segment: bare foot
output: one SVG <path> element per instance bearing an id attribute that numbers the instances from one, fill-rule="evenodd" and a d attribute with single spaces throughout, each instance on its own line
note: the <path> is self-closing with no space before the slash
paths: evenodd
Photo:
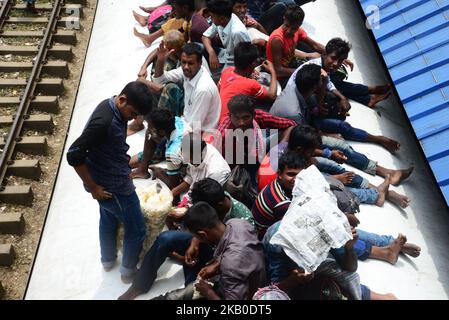
<path id="1" fill-rule="evenodd" d="M 384 85 L 376 86 L 375 85 L 374 90 L 370 90 L 370 93 L 373 94 L 384 94 L 389 92 L 393 89 L 392 88 L 391 84 L 388 84 Z"/>
<path id="2" fill-rule="evenodd" d="M 397 186 L 403 181 L 409 178 L 412 173 L 414 169 L 414 167 L 410 167 L 410 168 L 403 170 L 394 170 L 393 173 L 391 173 L 390 183 L 395 186 Z"/>
<path id="3" fill-rule="evenodd" d="M 345 172 L 345 173 L 337 175 L 334 175 L 333 177 L 341 182 L 345 185 L 350 184 L 352 181 L 355 175 L 355 173 L 353 172 Z"/>
<path id="4" fill-rule="evenodd" d="M 391 190 L 388 192 L 387 199 L 387 200 L 400 207 L 404 209 L 408 207 L 409 206 L 411 201 L 407 196 L 399 194 L 396 192 Z"/>
<path id="5" fill-rule="evenodd" d="M 395 295 L 391 293 L 383 294 L 376 293 L 372 291 L 371 290 L 370 296 L 371 300 L 399 300 Z"/>
<path id="6" fill-rule="evenodd" d="M 151 36 L 138 32 L 138 31 L 134 26 L 134 35 L 140 39 L 143 43 L 146 48 L 150 47 L 152 43 L 151 39 L 148 38 Z"/>
<path id="7" fill-rule="evenodd" d="M 410 256 L 414 258 L 418 257 L 420 255 L 421 249 L 420 247 L 414 244 L 409 243 L 405 243 L 403 247 L 401 252 Z"/>
<path id="8" fill-rule="evenodd" d="M 391 176 L 387 175 L 383 183 L 376 187 L 377 190 L 379 195 L 377 200 L 376 203 L 377 206 L 381 207 L 384 205 L 390 184 L 390 177 Z"/>
<path id="9" fill-rule="evenodd" d="M 121 275 L 121 281 L 126 284 L 132 283 L 134 279 L 135 275 L 134 273 L 133 275 L 125 276 L 126 275 Z"/>
<path id="10" fill-rule="evenodd" d="M 379 140 L 379 144 L 380 144 L 390 152 L 393 153 L 399 150 L 400 148 L 400 143 L 392 139 L 390 139 L 386 137 L 381 137 Z"/>
<path id="11" fill-rule="evenodd" d="M 173 252 L 169 254 L 170 257 L 174 259 L 178 262 L 183 263 L 185 262 L 185 257 L 181 255 L 176 252 L 173 251 Z"/>
<path id="12" fill-rule="evenodd" d="M 155 7 L 147 7 L 139 6 L 140 9 L 145 12 L 150 14 L 151 13 L 157 8 Z"/>
<path id="13" fill-rule="evenodd" d="M 370 100 L 368 104 L 368 107 L 373 108 L 377 105 L 376 104 L 387 99 L 390 96 L 391 92 L 392 91 L 382 94 L 375 94 L 370 96 Z"/>
<path id="14" fill-rule="evenodd" d="M 393 265 L 396 264 L 399 256 L 399 253 L 402 251 L 403 247 L 407 240 L 405 236 L 401 234 L 399 234 L 397 238 L 387 247 L 389 251 L 388 256 L 386 261 Z"/>
<path id="15" fill-rule="evenodd" d="M 118 297 L 118 300 L 133 300 L 138 296 L 142 294 L 143 294 L 143 292 L 137 289 L 132 286 L 125 292 L 125 293 Z"/>
<path id="16" fill-rule="evenodd" d="M 148 17 L 147 17 L 140 15 L 133 10 L 133 14 L 135 19 L 141 26 L 145 27 L 147 25 L 148 21 Z"/>

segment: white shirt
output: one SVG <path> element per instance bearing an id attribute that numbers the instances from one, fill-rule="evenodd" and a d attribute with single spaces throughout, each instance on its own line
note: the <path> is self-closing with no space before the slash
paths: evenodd
<path id="1" fill-rule="evenodd" d="M 210 178 L 218 182 L 222 185 L 226 182 L 231 172 L 231 170 L 228 164 L 222 156 L 214 146 L 207 144 L 203 152 L 203 160 L 199 166 L 195 166 L 191 164 L 187 164 L 186 175 L 183 180 L 191 186 L 195 183 L 206 178 Z"/>
<path id="2" fill-rule="evenodd" d="M 241 42 L 251 42 L 251 40 L 247 30 L 245 26 L 239 18 L 234 14 L 232 14 L 229 23 L 224 27 L 213 24 L 202 34 L 206 37 L 212 38 L 218 33 L 225 50 L 224 50 L 222 55 L 220 51 L 219 62 L 225 64 L 224 68 L 234 65 L 234 48 Z"/>
<path id="3" fill-rule="evenodd" d="M 221 102 L 217 86 L 212 79 L 209 73 L 205 67 L 201 65 L 201 68 L 195 76 L 191 80 L 184 76 L 182 69 L 182 67 L 166 72 L 160 77 L 153 79 L 155 83 L 161 84 L 165 84 L 169 82 L 183 84 L 184 94 L 184 108 L 183 117 L 192 128 L 197 129 L 200 122 L 202 131 L 217 128 L 221 111 Z"/>
<path id="4" fill-rule="evenodd" d="M 295 81 L 297 72 L 301 69 L 306 65 L 310 64 L 314 64 L 318 65 L 322 68 L 322 59 L 323 58 L 319 57 L 318 58 L 312 59 L 298 67 L 290 77 L 284 90 L 292 86 L 296 87 Z M 330 79 L 330 77 L 328 77 L 327 85 L 327 89 L 330 93 L 331 92 L 337 89 Z"/>

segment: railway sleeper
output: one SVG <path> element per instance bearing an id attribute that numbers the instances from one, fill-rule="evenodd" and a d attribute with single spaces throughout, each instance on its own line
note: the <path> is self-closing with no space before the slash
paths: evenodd
<path id="1" fill-rule="evenodd" d="M 48 145 L 46 137 L 40 136 L 30 136 L 26 137 L 18 137 L 16 144 L 16 151 L 34 155 L 47 155 L 48 149 Z M 0 146 L 1 150 L 5 145 L 5 141 L 4 138 L 0 138 Z"/>
<path id="2" fill-rule="evenodd" d="M 36 91 L 43 94 L 54 95 L 59 95 L 63 94 L 64 90 L 63 80 L 61 79 L 46 78 L 40 80 L 37 84 Z M 0 79 L 0 89 L 6 89 L 12 87 L 25 87 L 27 84 L 27 79 L 23 78 L 17 79 Z"/>
<path id="3" fill-rule="evenodd" d="M 31 207 L 33 202 L 34 197 L 31 185 L 23 185 L 21 186 L 9 186 L 3 187 L 0 191 L 0 201 L 5 203 L 21 205 Z"/>
<path id="4" fill-rule="evenodd" d="M 78 13 L 80 18 L 84 17 L 83 16 L 83 6 L 80 4 L 67 4 L 63 6 L 63 11 L 61 12 L 68 14 Z M 53 5 L 49 4 L 42 4 L 36 3 L 38 4 L 35 4 L 36 9 L 42 11 L 50 11 L 53 9 Z M 16 4 L 13 8 L 13 9 L 18 10 L 25 10 L 26 8 L 26 4 Z"/>
<path id="5" fill-rule="evenodd" d="M 49 20 L 48 18 L 44 17 L 10 17 L 4 22 L 11 24 L 48 24 Z M 68 17 L 61 17 L 57 22 L 57 26 L 60 27 L 65 27 L 69 29 L 78 29 L 81 27 L 80 22 L 80 18 L 78 17 L 74 17 L 70 16 Z"/>
<path id="6" fill-rule="evenodd" d="M 16 256 L 13 245 L 11 244 L 0 244 L 0 266 L 11 266 L 14 262 Z"/>
<path id="7" fill-rule="evenodd" d="M 69 75 L 69 69 L 67 61 L 47 61 L 43 67 L 43 72 L 53 76 L 55 76 L 63 78 L 67 78 Z M 10 73 L 12 72 L 31 71 L 34 64 L 31 62 L 0 62 L 0 72 Z"/>
<path id="8" fill-rule="evenodd" d="M 59 105 L 59 101 L 57 96 L 37 96 L 32 99 L 30 107 L 33 109 L 38 110 L 45 112 L 52 113 L 58 113 L 60 109 Z M 6 107 L 18 105 L 20 104 L 20 97 L 0 97 L 0 107 Z"/>
<path id="9" fill-rule="evenodd" d="M 4 214 L 0 214 L 0 234 L 15 234 L 19 235 L 23 234 L 25 227 L 25 220 L 22 213 L 8 213 Z"/>
<path id="10" fill-rule="evenodd" d="M 11 160 L 7 168 L 6 174 L 34 180 L 39 180 L 41 176 L 42 172 L 40 164 L 38 160 Z"/>
<path id="11" fill-rule="evenodd" d="M 52 133 L 54 128 L 54 124 L 53 119 L 51 115 L 30 115 L 24 118 L 24 126 L 29 129 L 39 131 L 46 131 Z M 0 127 L 6 127 L 12 125 L 14 118 L 13 116 L 0 116 Z"/>
<path id="12" fill-rule="evenodd" d="M 0 48 L 0 55 L 6 55 L 8 54 L 20 56 L 36 56 L 38 52 L 38 46 L 16 46 L 2 45 Z M 50 47 L 48 51 L 49 56 L 59 59 L 67 61 L 72 61 L 73 57 L 72 47 L 68 45 L 55 45 Z"/>
<path id="13" fill-rule="evenodd" d="M 59 43 L 70 45 L 76 45 L 77 41 L 76 32 L 72 30 L 58 30 L 54 35 L 53 33 L 53 38 L 54 42 Z M 22 31 L 13 30 L 9 31 L 0 31 L 0 36 L 6 38 L 43 38 L 44 32 L 42 31 Z"/>

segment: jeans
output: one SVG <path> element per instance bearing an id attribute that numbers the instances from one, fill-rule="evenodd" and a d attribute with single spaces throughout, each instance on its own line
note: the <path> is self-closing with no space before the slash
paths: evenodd
<path id="1" fill-rule="evenodd" d="M 356 141 L 366 142 L 368 138 L 368 133 L 364 130 L 352 127 L 348 122 L 341 120 L 337 119 L 325 118 L 315 118 L 314 121 L 315 127 L 320 130 L 329 133 L 338 133 L 342 135 L 346 139 Z"/>
<path id="2" fill-rule="evenodd" d="M 321 172 L 326 173 L 330 175 L 336 175 L 344 173 L 348 171 L 343 167 L 334 161 L 326 158 L 320 157 L 314 157 L 317 162 L 316 166 Z M 360 176 L 356 174 L 351 183 L 347 186 L 354 188 L 368 188 L 369 184 L 368 180 L 367 180 Z"/>
<path id="3" fill-rule="evenodd" d="M 183 231 L 165 231 L 158 236 L 153 245 L 145 255 L 143 262 L 133 281 L 133 287 L 142 292 L 148 292 L 157 277 L 157 272 L 159 268 L 164 262 L 168 256 L 173 251 L 181 255 L 185 255 L 186 250 L 189 248 L 191 242 L 192 236 L 189 232 Z M 197 262 L 192 268 L 184 264 L 183 267 L 186 285 L 196 280 L 198 272 L 213 258 L 213 251 L 211 247 L 203 243 L 201 243 Z"/>
<path id="4" fill-rule="evenodd" d="M 368 88 L 366 85 L 352 83 L 338 79 L 331 74 L 331 80 L 339 91 L 347 98 L 353 100 L 366 106 L 368 106 L 370 100 L 370 96 Z"/>
<path id="5" fill-rule="evenodd" d="M 264 27 L 266 31 L 270 34 L 276 29 L 280 27 L 283 23 L 283 17 L 287 7 L 284 3 L 278 2 L 266 10 L 260 15 L 259 19 L 257 19 L 260 24 Z"/>
<path id="6" fill-rule="evenodd" d="M 142 245 L 146 235 L 146 228 L 143 215 L 141 211 L 140 204 L 137 194 L 134 192 L 129 196 L 117 195 L 113 195 L 112 199 L 99 201 L 100 209 L 100 217 L 99 230 L 101 253 L 101 261 L 105 267 L 112 267 L 117 257 L 117 230 L 119 223 L 123 223 L 124 230 L 123 256 L 120 271 L 123 276 L 131 276 L 135 271 Z"/>
<path id="7" fill-rule="evenodd" d="M 377 201 L 379 196 L 377 189 L 373 188 L 354 188 L 348 187 L 347 189 L 356 195 L 356 196 L 360 201 L 360 203 L 369 204 L 376 204 Z"/>
<path id="8" fill-rule="evenodd" d="M 368 158 L 363 154 L 356 151 L 351 147 L 347 141 L 327 136 L 322 136 L 322 149 L 327 148 L 331 150 L 338 150 L 343 152 L 347 158 L 346 163 L 369 174 L 375 175 L 376 173 L 377 162 L 372 160 Z"/>
<path id="9" fill-rule="evenodd" d="M 389 245 L 394 241 L 394 237 L 390 235 L 380 235 L 368 232 L 358 229 L 357 228 L 358 237 L 359 235 L 359 240 L 361 240 L 367 243 L 369 243 L 373 246 L 380 247 L 385 247 Z"/>

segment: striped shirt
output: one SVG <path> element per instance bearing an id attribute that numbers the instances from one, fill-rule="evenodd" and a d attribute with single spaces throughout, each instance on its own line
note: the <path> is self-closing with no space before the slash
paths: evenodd
<path id="1" fill-rule="evenodd" d="M 259 236 L 263 236 L 268 228 L 276 222 L 282 219 L 288 209 L 292 199 L 285 193 L 280 184 L 278 178 L 265 187 L 259 194 L 252 209 L 252 213 L 255 221 Z"/>

